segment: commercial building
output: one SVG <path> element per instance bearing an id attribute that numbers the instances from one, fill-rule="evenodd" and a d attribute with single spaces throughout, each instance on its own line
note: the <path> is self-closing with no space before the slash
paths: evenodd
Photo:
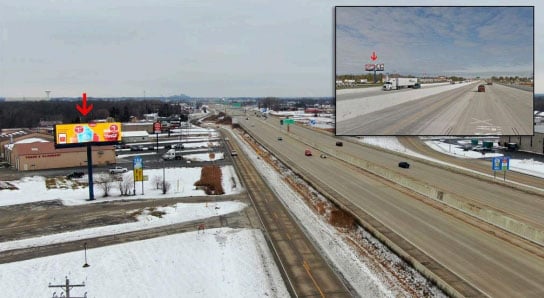
<path id="1" fill-rule="evenodd" d="M 20 171 L 37 170 L 59 168 L 87 166 L 87 151 L 86 147 L 56 149 L 53 142 L 47 141 L 42 142 L 22 143 L 15 143 L 6 146 L 6 160 L 11 166 Z M 92 146 L 92 155 L 93 165 L 105 165 L 114 164 L 116 161 L 115 151 L 113 146 Z"/>

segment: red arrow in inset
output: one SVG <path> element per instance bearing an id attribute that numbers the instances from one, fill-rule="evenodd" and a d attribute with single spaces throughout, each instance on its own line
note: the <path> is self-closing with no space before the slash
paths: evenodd
<path id="1" fill-rule="evenodd" d="M 374 51 L 373 51 L 372 56 L 369 57 L 374 61 L 378 58 Z"/>
<path id="2" fill-rule="evenodd" d="M 87 106 L 87 98 L 86 93 L 83 93 L 82 103 L 82 107 L 78 104 L 76 105 L 76 109 L 84 116 L 86 116 L 93 108 L 93 104 L 89 104 L 91 105 Z"/>

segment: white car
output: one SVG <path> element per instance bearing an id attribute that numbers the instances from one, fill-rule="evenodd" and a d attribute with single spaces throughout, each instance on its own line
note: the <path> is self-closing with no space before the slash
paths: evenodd
<path id="1" fill-rule="evenodd" d="M 128 169 L 123 167 L 117 166 L 113 168 L 111 168 L 108 170 L 110 174 L 124 173 L 128 171 Z"/>

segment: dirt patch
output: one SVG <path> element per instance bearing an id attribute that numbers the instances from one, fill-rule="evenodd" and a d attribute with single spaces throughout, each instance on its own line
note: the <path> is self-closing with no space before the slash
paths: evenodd
<path id="1" fill-rule="evenodd" d="M 195 186 L 202 189 L 209 195 L 218 195 L 225 194 L 221 184 L 222 178 L 222 174 L 221 170 L 219 166 L 214 165 L 212 166 L 204 166 L 201 171 L 201 177 L 199 181 L 195 182 Z"/>

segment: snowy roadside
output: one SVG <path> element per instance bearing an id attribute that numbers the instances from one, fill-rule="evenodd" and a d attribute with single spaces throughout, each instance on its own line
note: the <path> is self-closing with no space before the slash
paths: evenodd
<path id="1" fill-rule="evenodd" d="M 376 273 L 372 268 L 368 266 L 365 259 L 355 252 L 352 246 L 345 240 L 345 236 L 318 216 L 290 186 L 282 180 L 282 176 L 274 168 L 257 156 L 253 150 L 235 134 L 237 142 L 241 147 L 246 155 L 250 158 L 261 175 L 266 178 L 269 185 L 290 211 L 297 219 L 308 234 L 318 246 L 319 250 L 325 253 L 328 259 L 332 261 L 343 277 L 357 293 L 360 297 L 386 297 L 409 296 L 400 286 L 389 283 L 391 279 Z M 399 258 L 394 254 L 390 252 L 386 259 L 394 260 Z M 434 288 L 432 290 L 435 295 L 440 295 L 440 290 Z M 424 280 L 424 278 L 420 276 L 415 279 Z"/>

